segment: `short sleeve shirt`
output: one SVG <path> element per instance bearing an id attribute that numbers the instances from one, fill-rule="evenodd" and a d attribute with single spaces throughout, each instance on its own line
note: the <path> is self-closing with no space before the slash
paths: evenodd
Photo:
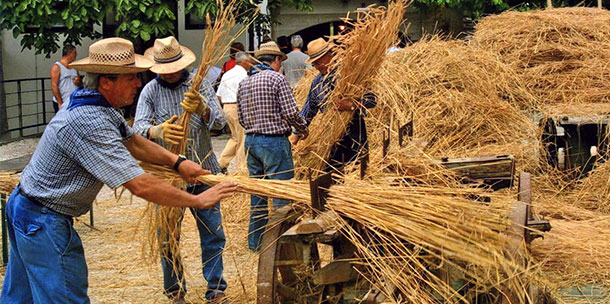
<path id="1" fill-rule="evenodd" d="M 58 112 L 48 125 L 29 163 L 24 169 L 21 179 L 21 189 L 30 197 L 52 210 L 70 216 L 79 216 L 89 211 L 92 203 L 104 183 L 111 188 L 115 188 L 145 173 L 124 145 L 135 133 L 127 124 L 121 114 L 113 108 L 87 105 Z"/>

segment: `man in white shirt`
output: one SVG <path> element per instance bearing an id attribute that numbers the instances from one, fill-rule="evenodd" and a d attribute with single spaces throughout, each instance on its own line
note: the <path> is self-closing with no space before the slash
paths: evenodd
<path id="1" fill-rule="evenodd" d="M 222 77 L 217 93 L 218 98 L 223 105 L 223 109 L 226 115 L 227 123 L 231 132 L 231 137 L 227 143 L 221 155 L 219 162 L 221 168 L 225 172 L 231 161 L 235 156 L 236 160 L 236 168 L 240 168 L 244 166 L 245 158 L 244 145 L 245 135 L 244 128 L 239 124 L 237 110 L 237 99 L 236 97 L 239 84 L 242 80 L 248 77 L 248 71 L 252 65 L 251 57 L 245 52 L 238 52 L 235 54 L 236 66 L 225 73 Z"/>

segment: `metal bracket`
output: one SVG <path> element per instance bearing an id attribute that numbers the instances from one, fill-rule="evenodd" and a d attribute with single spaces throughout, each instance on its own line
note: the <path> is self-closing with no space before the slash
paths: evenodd
<path id="1" fill-rule="evenodd" d="M 399 128 L 399 147 L 403 147 L 407 139 L 411 138 L 413 135 L 413 120 L 411 120 Z"/>
<path id="2" fill-rule="evenodd" d="M 312 204 L 312 207 L 320 212 L 325 211 L 325 206 L 326 200 L 328 196 L 328 190 L 333 183 L 332 174 L 330 173 L 326 173 L 313 180 L 310 179 L 310 192 Z"/>

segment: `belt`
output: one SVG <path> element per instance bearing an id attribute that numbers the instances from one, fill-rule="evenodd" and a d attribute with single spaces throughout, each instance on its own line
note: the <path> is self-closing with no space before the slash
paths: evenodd
<path id="1" fill-rule="evenodd" d="M 287 137 L 291 134 L 290 130 L 289 132 L 281 134 L 272 134 L 254 133 L 246 133 L 246 135 L 255 136 L 273 137 Z"/>
<path id="2" fill-rule="evenodd" d="M 18 185 L 19 189 L 19 194 L 32 202 L 38 205 L 43 206 L 45 206 L 42 204 L 38 201 L 25 193 L 20 186 L 21 185 Z"/>

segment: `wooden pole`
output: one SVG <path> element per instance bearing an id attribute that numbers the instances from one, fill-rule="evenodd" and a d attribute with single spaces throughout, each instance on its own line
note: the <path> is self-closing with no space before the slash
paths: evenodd
<path id="1" fill-rule="evenodd" d="M 552 8 L 553 8 L 552 1 L 553 0 L 547 0 L 547 9 Z"/>
<path id="2" fill-rule="evenodd" d="M 597 0 L 598 8 L 601 9 L 602 9 L 602 0 Z"/>

